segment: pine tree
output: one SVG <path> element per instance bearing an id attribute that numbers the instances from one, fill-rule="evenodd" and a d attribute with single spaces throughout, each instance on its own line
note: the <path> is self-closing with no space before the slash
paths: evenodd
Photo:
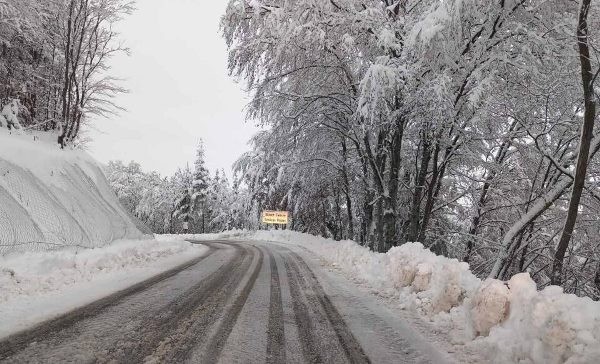
<path id="1" fill-rule="evenodd" d="M 201 139 L 197 149 L 194 173 L 194 179 L 192 184 L 191 207 L 190 213 L 199 218 L 197 225 L 197 230 L 205 234 L 206 230 L 207 200 L 210 176 L 208 171 L 205 166 L 205 155 L 204 144 Z"/>
<path id="2" fill-rule="evenodd" d="M 193 205 L 194 197 L 194 176 L 188 165 L 185 169 L 179 169 L 174 176 L 174 180 L 178 190 L 180 191 L 180 197 L 175 206 L 175 210 L 173 213 L 173 217 L 182 221 L 184 229 L 185 230 L 193 220 L 194 203 Z"/>

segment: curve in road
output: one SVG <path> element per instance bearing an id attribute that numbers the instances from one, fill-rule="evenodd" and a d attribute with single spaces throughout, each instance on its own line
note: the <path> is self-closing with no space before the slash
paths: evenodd
<path id="1" fill-rule="evenodd" d="M 299 254 L 285 247 L 267 243 L 247 243 L 223 241 L 201 242 L 210 248 L 206 255 L 139 284 L 0 342 L 0 363 L 7 363 L 214 363 L 218 362 L 315 363 L 367 363 L 372 362 L 346 322 L 349 318 L 342 315 L 325 291 L 314 271 Z"/>

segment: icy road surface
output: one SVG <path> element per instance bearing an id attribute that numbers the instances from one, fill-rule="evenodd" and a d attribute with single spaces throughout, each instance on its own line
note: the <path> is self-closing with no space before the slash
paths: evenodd
<path id="1" fill-rule="evenodd" d="M 334 273 L 323 270 L 310 254 L 271 243 L 214 241 L 201 243 L 211 248 L 205 256 L 30 330 L 11 337 L 0 343 L 0 362 L 6 363 L 307 363 L 443 363 L 451 361 L 448 355 L 440 352 L 414 331 L 404 324 L 374 298 L 358 291 L 352 284 Z"/>

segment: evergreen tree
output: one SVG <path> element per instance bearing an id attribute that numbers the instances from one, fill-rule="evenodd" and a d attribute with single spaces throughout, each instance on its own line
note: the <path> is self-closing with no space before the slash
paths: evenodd
<path id="1" fill-rule="evenodd" d="M 204 144 L 201 139 L 196 152 L 196 157 L 194 173 L 194 177 L 192 185 L 192 193 L 190 202 L 191 204 L 191 209 L 190 213 L 199 218 L 196 224 L 196 232 L 206 233 L 207 205 L 207 200 L 210 176 L 209 177 L 209 172 L 205 166 L 205 155 Z"/>
<path id="2" fill-rule="evenodd" d="M 214 232 L 218 232 L 230 229 L 234 226 L 233 215 L 233 208 L 235 204 L 233 197 L 232 189 L 230 188 L 228 180 L 224 170 L 216 170 L 214 176 L 211 180 L 208 192 L 208 209 L 210 218 L 209 229 Z"/>
<path id="3" fill-rule="evenodd" d="M 188 166 L 184 169 L 179 169 L 174 176 L 174 182 L 177 188 L 180 192 L 180 197 L 175 206 L 175 210 L 173 213 L 173 218 L 180 220 L 183 224 L 183 229 L 186 230 L 193 221 L 194 203 L 194 175 Z"/>

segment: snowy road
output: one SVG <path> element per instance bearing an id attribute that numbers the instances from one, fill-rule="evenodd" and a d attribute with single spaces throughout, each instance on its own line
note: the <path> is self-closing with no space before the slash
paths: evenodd
<path id="1" fill-rule="evenodd" d="M 375 299 L 356 290 L 354 285 L 335 273 L 325 270 L 307 253 L 272 243 L 204 242 L 211 250 L 203 257 L 33 329 L 0 342 L 0 362 L 5 363 L 109 363 L 211 363 L 215 362 L 228 363 L 366 363 L 371 362 L 394 363 L 437 363 L 450 361 L 447 354 L 441 353 L 396 318 Z"/>

